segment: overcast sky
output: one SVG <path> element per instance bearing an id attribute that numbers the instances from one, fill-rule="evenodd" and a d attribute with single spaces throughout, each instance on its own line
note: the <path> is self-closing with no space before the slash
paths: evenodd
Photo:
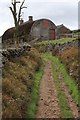
<path id="1" fill-rule="evenodd" d="M 28 16 L 33 16 L 34 21 L 35 20 L 37 19 L 46 18 L 51 20 L 57 25 L 64 24 L 64 25 L 72 30 L 77 29 L 78 27 L 78 1 L 76 0 L 25 0 L 25 6 L 27 6 L 27 9 L 23 10 L 23 14 L 22 16 L 25 22 L 26 21 L 28 20 Z M 11 6 L 11 0 L 0 0 L 0 37 L 5 31 L 6 30 L 11 27 L 14 26 L 13 18 L 10 9 L 9 11 L 9 6 Z M 23 0 L 19 0 L 21 1 Z"/>

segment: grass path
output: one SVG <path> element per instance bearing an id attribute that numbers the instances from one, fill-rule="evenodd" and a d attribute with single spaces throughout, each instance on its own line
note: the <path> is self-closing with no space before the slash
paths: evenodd
<path id="1" fill-rule="evenodd" d="M 44 68 L 41 69 L 35 74 L 34 79 L 35 80 L 34 87 L 32 94 L 32 99 L 28 108 L 27 114 L 29 118 L 77 118 L 78 116 L 78 107 L 77 109 L 78 101 L 78 90 L 77 86 L 75 82 L 67 73 L 63 64 L 61 63 L 60 63 L 59 59 L 53 56 L 49 53 L 45 53 L 41 55 L 44 61 Z"/>
<path id="2" fill-rule="evenodd" d="M 54 81 L 56 90 L 57 90 L 57 96 L 60 109 L 60 117 L 63 118 L 77 118 L 78 116 L 78 110 L 77 106 L 78 102 L 78 89 L 75 83 L 70 77 L 67 73 L 64 67 L 56 57 L 54 57 L 50 54 L 46 53 L 47 54 L 43 54 L 42 57 L 43 57 L 45 61 L 50 60 L 52 62 L 52 66 L 53 80 Z M 45 74 L 45 78 L 47 76 L 48 80 L 49 79 L 47 75 L 46 75 L 46 73 L 43 74 Z M 46 80 L 42 83 L 45 84 L 45 81 L 47 81 L 47 79 L 44 79 Z M 46 68 L 47 70 L 49 66 L 47 66 Z M 44 88 L 47 87 L 44 85 L 43 84 Z M 47 95 L 47 91 L 46 93 L 45 91 L 46 97 Z M 50 87 L 48 86 L 47 85 L 48 88 L 45 90 L 48 91 L 46 90 Z M 40 85 L 41 87 L 42 89 L 42 84 Z M 54 87 L 52 88 L 53 90 L 54 88 Z M 41 93 L 40 97 L 42 95 Z M 38 108 L 39 110 L 39 107 Z"/>
<path id="3" fill-rule="evenodd" d="M 65 84 L 63 76 L 57 65 L 55 63 L 54 66 L 55 68 L 54 69 L 56 70 L 56 73 L 57 73 L 57 79 L 59 83 L 59 86 L 61 88 L 61 92 L 63 92 L 64 95 L 64 99 L 66 101 L 62 102 L 62 100 L 60 100 L 60 106 L 62 104 L 62 106 L 64 105 L 65 108 L 65 110 L 61 107 L 62 110 L 61 110 L 61 113 L 64 118 L 64 114 L 66 118 L 68 116 L 68 117 L 72 117 L 73 116 L 74 118 L 77 118 L 78 117 L 78 109 L 77 106 L 71 95 L 70 95 L 68 88 L 65 83 Z M 61 95 L 59 95 L 60 98 L 59 99 L 61 98 Z M 66 102 L 66 105 L 64 104 Z M 54 76 L 54 73 L 53 76 Z M 68 112 L 67 111 L 68 110 Z M 57 81 L 56 82 L 57 82 Z M 62 103 L 61 102 L 62 102 Z M 66 106 L 66 107 L 65 106 Z M 68 113 L 69 113 L 69 114 Z"/>

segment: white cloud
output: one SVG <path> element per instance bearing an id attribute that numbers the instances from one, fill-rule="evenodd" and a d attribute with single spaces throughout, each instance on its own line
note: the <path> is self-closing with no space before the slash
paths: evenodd
<path id="1" fill-rule="evenodd" d="M 69 27 L 71 28 L 69 29 L 77 29 L 78 19 L 78 14 L 77 14 L 78 12 L 77 7 L 78 9 L 77 3 L 75 4 L 76 3 L 67 2 L 67 4 L 64 3 L 66 2 L 58 2 L 60 3 L 54 2 L 47 2 L 45 3 L 44 1 L 44 4 L 40 2 L 40 3 L 38 2 L 34 2 L 36 3 L 30 4 L 28 5 L 28 9 L 26 10 L 27 12 L 25 14 L 25 21 L 27 18 L 27 16 L 32 15 L 34 16 L 34 19 L 44 18 L 45 17 L 51 19 L 54 23 L 58 24 L 62 24 L 62 23 L 68 26 Z M 34 10 L 32 9 L 30 8 L 34 8 Z"/>
<path id="2" fill-rule="evenodd" d="M 62 24 L 62 23 L 64 24 L 71 29 L 77 29 L 78 21 L 78 4 L 77 0 L 25 0 L 25 6 L 27 6 L 27 9 L 24 9 L 23 13 L 24 11 L 23 17 L 25 21 L 28 20 L 28 16 L 31 15 L 33 16 L 34 20 L 43 18 L 47 18 L 53 21 L 56 25 L 58 24 Z M 0 37 L 4 32 L 5 30 L 13 26 L 14 24 L 13 19 L 11 13 L 9 9 L 9 7 L 11 4 L 11 0 L 0 0 Z M 23 0 L 19 0 L 21 1 Z"/>
<path id="3" fill-rule="evenodd" d="M 37 0 L 29 0 L 29 2 L 39 2 L 37 1 L 42 2 L 79 2 L 76 0 L 39 0 L 41 1 Z"/>

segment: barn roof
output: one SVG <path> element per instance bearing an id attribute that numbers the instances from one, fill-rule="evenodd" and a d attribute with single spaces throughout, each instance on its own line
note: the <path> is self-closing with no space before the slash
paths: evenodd
<path id="1" fill-rule="evenodd" d="M 54 26 L 55 29 L 56 27 L 56 26 L 51 20 L 44 18 L 43 19 L 39 19 L 35 21 L 34 25 L 41 21 L 46 20 L 46 21 L 50 21 Z"/>
<path id="2" fill-rule="evenodd" d="M 64 27 L 69 30 L 71 31 L 71 30 L 62 24 L 60 25 L 59 26 L 58 24 L 57 29 L 60 29 Z"/>
<path id="3" fill-rule="evenodd" d="M 28 35 L 32 26 L 35 21 L 29 22 L 29 21 L 24 23 L 20 25 L 19 26 L 19 32 L 20 34 L 18 35 L 22 36 L 22 35 L 26 30 L 26 32 Z M 8 39 L 13 38 L 14 33 L 15 29 L 15 27 L 11 27 L 13 28 L 10 28 L 4 32 L 3 37 L 2 35 L 2 40 L 4 40 Z"/>
<path id="4" fill-rule="evenodd" d="M 43 18 L 45 19 L 40 19 L 33 21 L 29 21 L 25 22 L 20 25 L 19 26 L 19 36 L 23 36 L 25 34 L 23 33 L 29 34 L 31 29 L 32 25 L 37 23 L 38 22 L 42 20 L 47 20 L 51 22 L 52 22 L 52 23 L 54 26 L 55 29 L 56 27 L 56 25 L 51 21 L 48 19 L 47 19 Z M 15 27 L 11 27 L 13 28 L 10 28 L 4 32 L 3 37 L 2 35 L 2 40 L 5 40 L 13 38 L 14 36 Z"/>

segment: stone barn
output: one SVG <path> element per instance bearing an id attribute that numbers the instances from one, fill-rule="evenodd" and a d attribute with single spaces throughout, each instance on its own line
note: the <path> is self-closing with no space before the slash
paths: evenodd
<path id="1" fill-rule="evenodd" d="M 51 20 L 47 19 L 41 19 L 33 21 L 33 17 L 31 16 L 29 16 L 29 20 L 26 22 L 21 21 L 21 22 L 19 26 L 19 36 L 18 36 L 20 39 L 21 40 L 25 42 L 26 42 L 37 39 L 38 40 L 54 40 L 56 37 L 56 32 L 55 34 L 56 30 L 56 26 Z M 7 43 L 7 41 L 13 43 L 13 40 L 15 28 L 13 28 L 15 27 L 11 28 L 5 31 L 2 37 L 2 41 L 3 43 Z"/>
<path id="2" fill-rule="evenodd" d="M 55 32 L 56 27 L 54 23 L 51 21 L 47 19 L 42 19 L 35 21 L 31 28 L 30 34 L 33 39 L 38 38 L 36 39 L 45 40 L 54 40 L 55 38 L 56 33 Z"/>
<path id="3" fill-rule="evenodd" d="M 67 35 L 71 33 L 71 30 L 62 24 L 57 26 L 56 36 L 58 39 L 61 38 L 67 37 Z"/>

